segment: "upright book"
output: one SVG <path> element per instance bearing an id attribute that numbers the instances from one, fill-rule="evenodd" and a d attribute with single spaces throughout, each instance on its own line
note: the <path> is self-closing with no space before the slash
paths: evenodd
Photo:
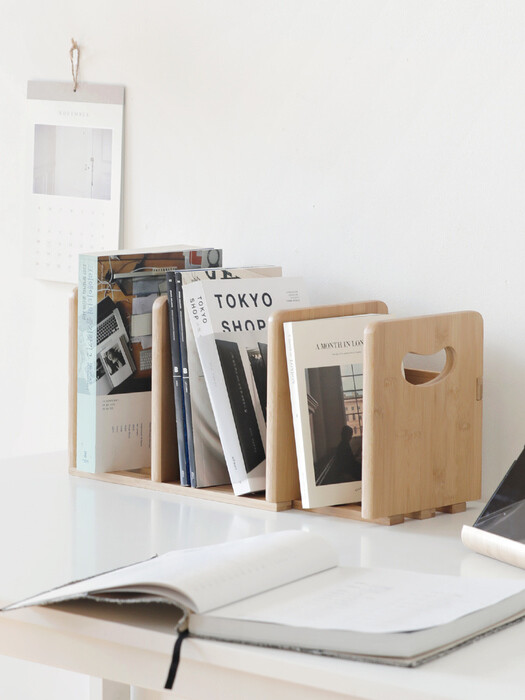
<path id="1" fill-rule="evenodd" d="M 166 270 L 193 266 L 210 266 L 220 252 L 215 249 L 183 246 L 141 251 L 121 251 L 85 254 L 80 255 L 79 269 L 78 319 L 77 404 L 77 469 L 90 472 L 104 472 L 122 469 L 138 469 L 150 466 L 151 446 L 151 369 L 152 347 L 152 305 L 159 294 L 166 292 Z"/>
<path id="2" fill-rule="evenodd" d="M 414 666 L 525 616 L 525 581 L 513 579 L 477 579 L 394 570 L 339 567 L 337 555 L 330 543 L 314 533 L 298 530 L 288 530 L 200 548 L 170 552 L 143 562 L 60 587 L 7 607 L 4 611 L 31 605 L 41 605 L 81 599 L 122 603 L 167 602 L 179 608 L 178 630 L 195 637 L 278 648 L 402 666 Z"/>
<path id="3" fill-rule="evenodd" d="M 363 360 L 364 330 L 370 321 L 385 318 L 382 314 L 350 316 L 286 322 L 283 326 L 284 330 L 290 386 L 290 391 L 297 455 L 302 506 L 308 508 L 357 502 L 361 501 L 361 475 L 363 420 Z"/>
<path id="4" fill-rule="evenodd" d="M 308 306 L 304 284 L 302 279 L 275 277 L 270 278 L 236 279 L 192 282 L 185 287 L 185 303 L 191 322 L 231 482 L 236 495 L 265 490 L 265 437 L 267 320 L 275 310 Z"/>
<path id="5" fill-rule="evenodd" d="M 174 397 L 177 449 L 179 464 L 180 486 L 190 486 L 190 479 L 186 435 L 186 426 L 184 418 L 184 410 L 182 394 L 182 376 L 179 329 L 177 314 L 175 271 L 167 271 L 166 276 L 170 337 L 170 343 Z"/>
<path id="6" fill-rule="evenodd" d="M 216 281 L 230 279 L 273 277 L 282 276 L 282 268 L 275 266 L 255 266 L 251 267 L 196 269 L 175 271 L 168 273 L 168 286 L 175 285 L 173 312 L 170 304 L 170 323 L 178 326 L 172 328 L 172 353 L 177 352 L 180 380 L 174 381 L 175 403 L 177 408 L 176 415 L 179 446 L 179 464 L 184 466 L 189 476 L 189 481 L 193 487 L 207 487 L 229 483 L 229 475 L 198 352 L 188 313 L 184 305 L 184 288 L 193 281 L 203 280 Z"/>

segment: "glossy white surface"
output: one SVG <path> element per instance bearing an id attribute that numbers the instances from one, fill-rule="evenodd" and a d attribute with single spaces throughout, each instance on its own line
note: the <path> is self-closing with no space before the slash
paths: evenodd
<path id="1" fill-rule="evenodd" d="M 14 459 L 0 463 L 0 518 L 2 573 L 0 580 L 0 603 L 7 603 L 68 581 L 133 562 L 171 549 L 198 546 L 282 529 L 309 528 L 331 540 L 339 550 L 342 564 L 398 568 L 472 576 L 522 577 L 524 572 L 467 551 L 459 538 L 462 523 L 473 523 L 478 509 L 472 505 L 465 513 L 387 527 L 298 512 L 271 513 L 96 482 L 68 476 L 64 454 Z M 388 698 L 491 698 L 504 691 L 506 698 L 522 698 L 521 650 L 525 644 L 525 624 L 518 625 L 416 669 L 404 669 L 193 640 L 185 642 L 177 684 L 183 698 L 226 698 L 243 687 L 278 697 L 347 697 L 384 698 L 388 688 Z M 96 675 L 100 672 L 113 680 L 156 688 L 161 687 L 172 642 L 170 625 L 160 624 L 151 630 L 95 621 L 68 614 L 35 609 L 0 615 L 0 652 Z M 88 644 L 89 654 L 80 652 Z"/>

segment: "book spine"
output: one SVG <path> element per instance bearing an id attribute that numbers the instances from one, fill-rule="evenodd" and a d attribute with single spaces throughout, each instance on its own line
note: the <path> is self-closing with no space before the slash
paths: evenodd
<path id="1" fill-rule="evenodd" d="M 97 361 L 97 256 L 82 254 L 79 257 L 77 363 L 77 444 L 76 465 L 78 470 L 96 473 L 96 430 L 97 426 L 96 383 Z"/>
<path id="2" fill-rule="evenodd" d="M 297 374 L 297 363 L 294 340 L 293 327 L 292 323 L 283 323 L 283 329 L 285 344 L 291 403 L 294 432 L 296 448 L 301 496 L 303 506 L 309 508 L 309 499 L 306 476 L 305 448 L 303 434 L 303 429 L 301 413 L 301 406 L 300 389 Z"/>
<path id="3" fill-rule="evenodd" d="M 186 431 L 183 396 L 179 326 L 177 309 L 175 272 L 170 271 L 166 274 L 169 317 L 170 335 L 175 411 L 178 455 L 179 459 L 180 482 L 181 486 L 189 486 L 188 469 L 188 456 L 186 440 Z"/>
<path id="4" fill-rule="evenodd" d="M 192 487 L 198 487 L 198 482 L 196 468 L 192 413 L 190 393 L 190 383 L 187 342 L 187 332 L 185 319 L 182 275 L 179 273 L 175 273 L 175 301 L 177 308 L 177 316 L 179 340 L 181 373 L 182 398 L 184 413 L 187 456 L 189 480 Z"/>

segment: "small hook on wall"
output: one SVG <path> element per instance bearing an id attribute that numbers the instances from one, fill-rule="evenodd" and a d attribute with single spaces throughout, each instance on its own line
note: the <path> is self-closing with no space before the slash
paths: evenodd
<path id="1" fill-rule="evenodd" d="M 72 37 L 71 42 L 71 47 L 69 53 L 70 57 L 73 80 L 73 91 L 76 92 L 78 85 L 78 75 L 80 54 L 80 50 L 76 41 Z"/>

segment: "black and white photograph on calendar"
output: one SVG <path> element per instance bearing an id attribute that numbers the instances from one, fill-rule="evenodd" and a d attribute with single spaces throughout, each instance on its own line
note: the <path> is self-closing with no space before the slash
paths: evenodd
<path id="1" fill-rule="evenodd" d="M 112 129 L 35 124 L 33 180 L 33 193 L 47 195 L 111 200 L 112 136 Z"/>

